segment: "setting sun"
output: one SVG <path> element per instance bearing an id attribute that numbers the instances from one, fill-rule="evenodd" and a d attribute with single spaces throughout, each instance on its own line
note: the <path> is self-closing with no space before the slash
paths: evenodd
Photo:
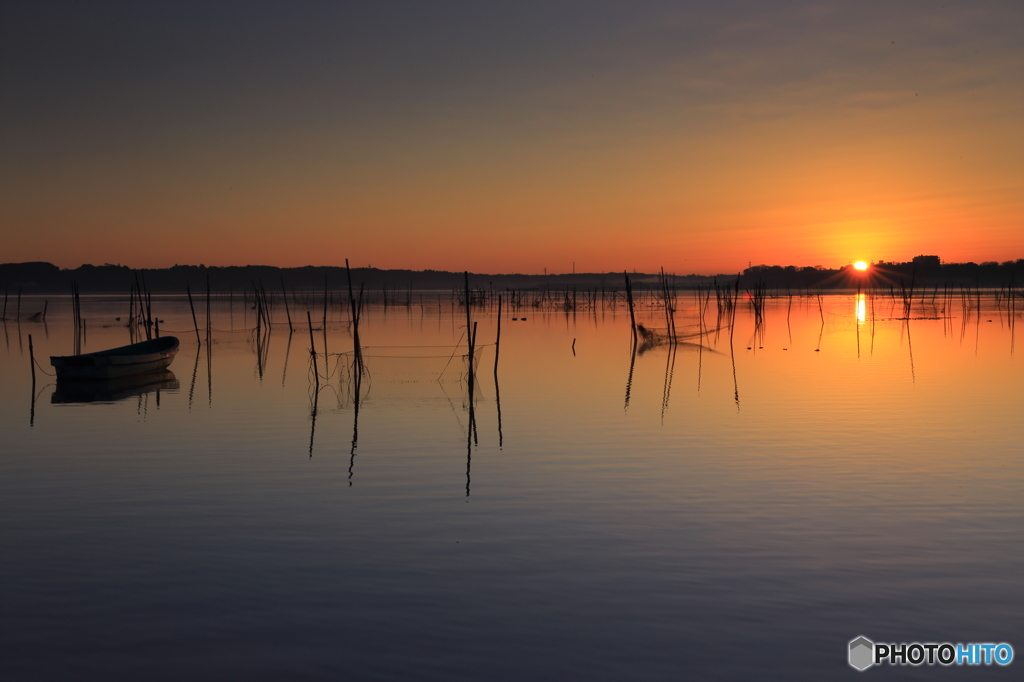
<path id="1" fill-rule="evenodd" d="M 862 261 L 858 261 L 854 263 L 853 267 L 858 270 L 863 271 L 867 270 L 868 266 L 867 262 Z"/>

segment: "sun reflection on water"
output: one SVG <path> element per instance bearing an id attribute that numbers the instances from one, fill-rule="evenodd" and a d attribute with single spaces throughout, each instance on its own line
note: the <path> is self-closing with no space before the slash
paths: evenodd
<path id="1" fill-rule="evenodd" d="M 855 311 L 858 324 L 865 324 L 867 315 L 866 314 L 867 309 L 866 300 L 866 295 L 862 293 L 861 294 L 857 294 L 855 302 Z"/>

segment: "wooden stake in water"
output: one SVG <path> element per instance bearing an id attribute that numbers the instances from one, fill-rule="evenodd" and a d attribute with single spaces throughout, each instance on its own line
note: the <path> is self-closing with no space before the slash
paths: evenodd
<path id="1" fill-rule="evenodd" d="M 494 377 L 497 382 L 498 364 L 500 349 L 501 320 L 502 316 L 502 297 L 499 293 L 498 299 L 497 314 L 497 326 L 495 344 Z"/>
<path id="2" fill-rule="evenodd" d="M 261 304 L 255 282 L 253 282 L 253 299 L 254 307 L 257 311 L 256 316 L 256 333 L 258 338 L 261 332 L 262 316 L 260 306 Z"/>
<path id="3" fill-rule="evenodd" d="M 35 365 L 33 343 L 31 333 L 28 336 L 30 354 L 30 358 L 32 377 L 32 388 L 30 412 L 30 427 L 34 427 L 34 421 L 36 398 L 36 382 Z"/>
<path id="4" fill-rule="evenodd" d="M 292 321 L 290 316 L 290 312 L 287 297 L 287 293 L 284 281 L 283 276 L 281 278 L 281 282 L 283 297 L 290 332 L 294 331 Z"/>
<path id="5" fill-rule="evenodd" d="M 325 352 L 325 374 L 330 374 L 327 344 L 327 325 L 328 303 L 328 284 L 327 275 L 325 271 L 324 279 L 325 283 L 324 294 L 323 321 L 324 350 Z"/>
<path id="6" fill-rule="evenodd" d="M 151 303 L 151 295 L 146 285 L 144 272 L 141 272 L 141 284 L 138 284 L 140 295 L 140 314 L 143 318 L 147 341 L 152 339 L 152 328 Z"/>
<path id="7" fill-rule="evenodd" d="M 469 343 L 470 348 L 469 355 L 468 398 L 469 396 L 469 424 L 470 430 L 474 443 L 478 443 L 475 415 L 475 400 L 474 396 L 475 382 L 474 360 L 475 350 L 475 343 L 477 331 L 477 322 L 473 322 Z"/>
<path id="8" fill-rule="evenodd" d="M 357 302 L 354 296 L 353 287 L 351 277 L 351 270 L 348 259 L 346 257 L 346 272 L 349 295 L 350 305 L 351 328 L 352 332 L 356 371 L 361 376 L 363 369 L 363 362 L 361 352 L 361 345 L 359 337 L 359 322 L 361 314 L 363 295 L 363 289 L 361 284 L 359 301 Z"/>
<path id="9" fill-rule="evenodd" d="M 130 287 L 129 300 L 129 312 L 127 325 L 129 329 L 130 339 L 131 344 L 135 342 L 134 315 L 134 307 L 135 293 L 134 286 Z"/>
<path id="10" fill-rule="evenodd" d="M 77 355 L 81 353 L 81 345 L 82 333 L 81 326 L 82 324 L 79 293 L 77 283 L 72 282 L 72 304 L 74 335 L 73 354 Z"/>
<path id="11" fill-rule="evenodd" d="M 197 339 L 197 343 L 201 346 L 201 341 L 198 329 L 198 326 L 191 293 L 188 283 L 186 283 L 186 289 L 190 306 L 191 314 L 193 319 L 195 334 Z"/>
<path id="12" fill-rule="evenodd" d="M 631 283 L 627 273 L 624 270 L 625 284 L 628 304 L 630 315 L 633 340 L 635 346 L 638 342 L 638 333 L 635 319 L 634 304 Z"/>
<path id="13" fill-rule="evenodd" d="M 209 275 L 207 275 L 206 290 L 206 338 L 209 346 L 212 332 L 211 311 L 211 292 Z"/>
<path id="14" fill-rule="evenodd" d="M 152 340 L 152 330 L 153 320 L 151 310 L 151 293 L 147 289 L 145 293 L 146 297 L 146 324 L 147 340 Z"/>
<path id="15" fill-rule="evenodd" d="M 471 335 L 472 330 L 470 306 L 470 296 L 471 296 L 468 278 L 468 271 L 464 271 L 465 285 L 465 301 L 467 326 L 466 324 L 467 332 L 467 336 Z M 470 358 L 472 361 L 472 341 L 470 337 Z"/>
<path id="16" fill-rule="evenodd" d="M 319 389 L 319 378 L 317 362 L 311 317 L 309 312 L 307 309 L 307 323 L 308 321 L 310 340 L 311 344 L 310 353 L 313 365 L 315 381 L 317 392 Z"/>
<path id="17" fill-rule="evenodd" d="M 34 350 L 32 337 L 29 333 L 28 338 L 30 354 L 30 359 L 32 379 L 32 385 L 33 395 L 35 394 L 36 382 L 35 364 L 34 355 Z"/>

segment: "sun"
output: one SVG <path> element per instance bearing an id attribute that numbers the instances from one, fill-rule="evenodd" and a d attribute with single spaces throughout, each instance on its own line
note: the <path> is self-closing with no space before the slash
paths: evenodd
<path id="1" fill-rule="evenodd" d="M 868 264 L 863 261 L 856 261 L 853 266 L 856 270 L 863 271 L 868 270 Z"/>

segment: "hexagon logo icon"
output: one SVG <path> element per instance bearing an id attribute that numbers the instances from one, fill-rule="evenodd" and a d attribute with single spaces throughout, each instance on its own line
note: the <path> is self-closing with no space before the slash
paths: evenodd
<path id="1" fill-rule="evenodd" d="M 863 636 L 860 636 L 849 642 L 848 660 L 850 665 L 859 671 L 863 671 L 873 665 L 874 651 L 874 643 Z"/>

